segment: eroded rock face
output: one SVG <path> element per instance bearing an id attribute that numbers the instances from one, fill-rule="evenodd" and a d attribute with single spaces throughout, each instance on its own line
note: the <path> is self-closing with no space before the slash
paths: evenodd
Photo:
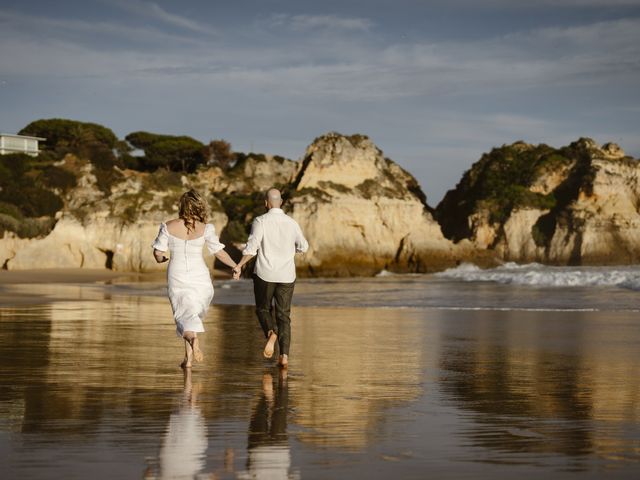
<path id="1" fill-rule="evenodd" d="M 319 138 L 310 145 L 303 162 L 295 162 L 279 157 L 252 154 L 241 157 L 232 169 L 225 171 L 216 166 L 200 169 L 191 175 L 159 170 L 151 174 L 131 170 L 117 171 L 111 183 L 106 185 L 104 175 L 99 179 L 91 163 L 68 155 L 60 166 L 74 172 L 78 179 L 77 186 L 65 196 L 65 206 L 53 230 L 44 238 L 20 239 L 9 233 L 0 241 L 0 263 L 9 269 L 52 268 L 109 268 L 122 271 L 162 270 L 166 266 L 155 264 L 150 246 L 157 233 L 160 222 L 177 217 L 177 200 L 186 189 L 195 188 L 209 201 L 214 225 L 219 233 L 229 239 L 228 245 L 240 247 L 239 239 L 244 228 L 260 210 L 261 193 L 273 186 L 280 186 L 291 198 L 289 206 L 292 215 L 300 224 L 311 245 L 310 250 L 298 263 L 301 275 L 372 275 L 384 269 L 399 272 L 426 272 L 440 270 L 477 255 L 477 248 L 469 242 L 454 244 L 444 237 L 426 202 L 426 197 L 413 177 L 384 155 L 366 136 L 348 136 L 332 133 Z M 233 215 L 230 222 L 224 208 Z"/>
<path id="2" fill-rule="evenodd" d="M 259 213 L 262 193 L 272 186 L 279 186 L 291 197 L 290 210 L 310 241 L 310 251 L 298 262 L 303 275 L 370 275 L 384 269 L 401 272 L 425 272 L 439 270 L 464 259 L 490 265 L 495 256 L 508 261 L 562 264 L 600 264 L 633 263 L 640 261 L 640 206 L 639 163 L 613 142 L 600 146 L 590 139 L 581 139 L 561 149 L 518 142 L 497 148 L 485 155 L 468 170 L 454 190 L 449 191 L 435 211 L 427 205 L 425 196 L 413 177 L 388 158 L 365 136 L 331 133 L 316 139 L 308 148 L 302 163 L 262 154 L 241 155 L 231 170 L 213 166 L 187 174 L 159 170 L 153 174 L 130 170 L 98 171 L 88 161 L 69 155 L 56 165 L 77 175 L 77 185 L 64 196 L 64 209 L 58 213 L 55 228 L 44 238 L 22 239 L 6 231 L 0 241 L 0 267 L 12 269 L 84 267 L 134 271 L 165 269 L 153 261 L 150 246 L 161 222 L 177 216 L 177 201 L 184 191 L 193 187 L 207 198 L 212 213 L 210 222 L 239 249 L 245 226 Z"/>
<path id="3" fill-rule="evenodd" d="M 282 186 L 290 184 L 295 178 L 300 168 L 300 163 L 279 156 L 256 154 L 250 154 L 239 159 L 232 169 L 227 172 L 225 183 L 215 190 L 219 192 L 223 192 L 231 194 L 235 192 L 249 193 L 256 191 L 265 191 L 274 186 Z"/>
<path id="4" fill-rule="evenodd" d="M 555 264 L 614 264 L 637 263 L 640 259 L 640 187 L 638 182 L 640 163 L 625 154 L 619 146 L 610 143 L 600 147 L 592 139 L 581 139 L 566 147 L 554 149 L 545 145 L 532 146 L 520 143 L 499 148 L 486 155 L 469 170 L 455 189 L 448 192 L 436 211 L 446 235 L 455 240 L 469 239 L 479 248 L 493 249 L 504 260 L 523 262 L 541 262 Z"/>
<path id="5" fill-rule="evenodd" d="M 622 263 L 638 263 L 640 259 L 640 186 L 638 178 L 640 174 L 640 162 L 625 156 L 618 148 L 617 155 L 601 155 L 600 151 L 591 151 L 591 170 L 576 198 L 566 209 L 555 216 L 555 228 L 548 247 L 548 257 L 550 262 L 559 263 L 611 264 Z"/>
<path id="6" fill-rule="evenodd" d="M 537 209 L 522 208 L 512 211 L 507 220 L 503 226 L 502 233 L 495 249 L 497 254 L 506 261 L 510 261 L 541 262 L 545 261 L 545 255 L 544 248 L 537 246 L 531 233 L 533 227 L 545 211 Z"/>
<path id="7" fill-rule="evenodd" d="M 0 240 L 0 266 L 9 269 L 52 268 L 108 268 L 125 271 L 148 271 L 165 269 L 166 265 L 158 265 L 152 257 L 150 245 L 157 233 L 160 222 L 176 217 L 178 212 L 178 200 L 181 194 L 190 188 L 195 188 L 209 201 L 211 221 L 220 235 L 229 221 L 220 201 L 220 196 L 244 194 L 265 190 L 274 185 L 289 185 L 294 179 L 301 164 L 281 157 L 252 154 L 241 157 L 231 170 L 225 172 L 218 166 L 207 167 L 191 174 L 162 171 L 147 173 L 130 170 L 118 171 L 116 179 L 106 192 L 100 188 L 93 164 L 69 154 L 58 165 L 72 172 L 78 179 L 76 187 L 65 196 L 65 207 L 58 215 L 58 220 L 53 230 L 45 238 L 23 239 L 7 231 Z"/>
<path id="8" fill-rule="evenodd" d="M 445 239 L 426 206 L 424 195 L 413 177 L 390 160 L 365 136 L 347 136 L 331 133 L 317 139 L 308 148 L 300 171 L 292 189 L 292 216 L 297 220 L 310 242 L 310 249 L 298 265 L 310 275 L 370 275 L 381 270 L 425 272 L 441 269 L 454 263 L 461 250 Z"/>
<path id="9" fill-rule="evenodd" d="M 27 239 L 17 238 L 13 233 L 6 233 L 0 241 L 0 264 L 11 270 L 51 268 L 107 268 L 120 271 L 147 271 L 160 270 L 166 267 L 156 263 L 151 253 L 151 244 L 158 233 L 159 223 L 177 217 L 177 202 L 180 195 L 194 183 L 198 183 L 201 191 L 206 198 L 212 197 L 209 185 L 215 185 L 209 178 L 216 175 L 216 168 L 206 172 L 204 181 L 197 176 L 188 177 L 167 173 L 166 177 L 128 170 L 122 172 L 121 180 L 111 186 L 109 195 L 97 188 L 92 165 L 69 155 L 66 160 L 78 175 L 78 185 L 67 195 L 64 211 L 59 212 L 58 220 L 52 232 L 43 238 Z M 210 221 L 215 225 L 218 232 L 226 226 L 227 216 L 213 203 Z"/>

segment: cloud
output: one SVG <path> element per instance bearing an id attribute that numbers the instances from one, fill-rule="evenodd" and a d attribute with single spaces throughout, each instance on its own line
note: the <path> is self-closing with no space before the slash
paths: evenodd
<path id="1" fill-rule="evenodd" d="M 640 75 L 640 18 L 632 18 L 523 30 L 504 35 L 467 39 L 454 35 L 436 40 L 426 32 L 401 37 L 380 18 L 330 15 L 275 15 L 261 22 L 257 18 L 218 23 L 214 31 L 203 18 L 176 15 L 148 1 L 104 0 L 106 6 L 118 1 L 118 10 L 110 10 L 97 21 L 0 12 L 0 57 L 12 60 L 3 63 L 0 81 L 4 101 L 0 121 L 17 130 L 32 119 L 47 116 L 66 116 L 104 123 L 124 133 L 137 129 L 184 132 L 202 139 L 223 137 L 249 148 L 249 138 L 257 148 L 294 157 L 302 153 L 308 140 L 327 130 L 359 131 L 372 136 L 387 154 L 418 174 L 432 201 L 459 177 L 461 172 L 493 146 L 520 139 L 560 146 L 586 134 L 602 142 L 613 139 L 635 156 L 640 151 L 636 133 Z M 559 24 L 565 20 L 545 17 L 533 20 Z M 515 28 L 519 23 L 512 12 L 504 16 Z M 601 4 L 595 0 L 576 0 L 570 4 Z M 494 4 L 512 5 L 511 0 L 494 0 Z M 551 5 L 555 0 L 543 0 L 539 5 Z M 523 0 L 512 2 L 525 8 Z"/>
<path id="2" fill-rule="evenodd" d="M 582 8 L 586 7 L 601 8 L 624 7 L 635 7 L 640 6 L 640 0 L 483 0 L 481 3 L 476 0 L 448 0 L 444 1 L 436 0 L 435 3 L 440 3 L 453 6 L 485 9 L 488 8 L 501 8 L 512 9 L 525 8 L 530 9 L 556 7 L 557 8 Z"/>
<path id="3" fill-rule="evenodd" d="M 303 15 L 273 14 L 267 23 L 272 27 L 285 27 L 297 32 L 306 32 L 312 30 L 331 30 L 354 31 L 369 31 L 374 25 L 372 21 L 366 18 L 352 17 L 345 17 L 334 15 Z"/>
<path id="4" fill-rule="evenodd" d="M 640 6 L 640 0 L 542 0 L 541 3 L 552 6 L 563 7 L 604 7 L 608 8 L 613 7 L 636 6 Z M 527 0 L 519 0 L 523 3 L 527 3 Z"/>
<path id="5" fill-rule="evenodd" d="M 351 101 L 368 101 L 420 96 L 464 95 L 526 89 L 572 86 L 605 86 L 611 81 L 632 83 L 640 81 L 640 18 L 596 23 L 579 27 L 538 29 L 479 41 L 397 44 L 382 49 L 371 46 L 343 54 L 339 47 L 340 40 L 326 46 L 327 51 L 318 53 L 318 58 L 326 58 L 330 49 L 332 54 L 330 61 L 314 62 L 314 55 L 300 61 L 269 61 L 272 52 L 265 46 L 262 51 L 264 61 L 258 65 L 240 61 L 233 69 L 201 72 L 208 81 L 234 84 L 249 88 L 261 88 L 290 96 L 323 97 Z M 299 50 L 309 53 L 302 40 Z M 243 51 L 236 51 L 237 58 L 243 58 Z"/>
<path id="6" fill-rule="evenodd" d="M 575 50 L 585 50 L 592 47 L 601 52 L 606 52 L 613 48 L 631 48 L 638 51 L 637 41 L 640 40 L 640 17 L 598 22 L 585 25 L 564 27 L 547 27 L 534 30 L 530 32 L 510 35 L 502 37 L 507 44 L 512 40 L 532 46 L 536 46 L 541 50 L 553 47 L 557 52 L 557 48 L 571 48 Z M 615 55 L 615 50 L 610 54 Z"/>
<path id="7" fill-rule="evenodd" d="M 193 45 L 194 41 L 191 37 L 168 32 L 148 26 L 132 26 L 120 22 L 98 21 L 90 21 L 65 18 L 52 18 L 37 16 L 32 16 L 6 11 L 0 11 L 0 25 L 4 24 L 4 28 L 0 32 L 0 37 L 4 36 L 8 42 L 19 38 L 28 43 L 34 41 L 51 41 L 55 43 L 66 40 L 79 45 L 97 43 L 97 35 L 107 37 L 111 40 L 140 42 L 148 45 L 153 44 L 170 42 L 188 45 Z M 134 44 L 128 43 L 127 47 L 132 48 Z M 113 41 L 109 46 L 114 47 Z"/>
<path id="8" fill-rule="evenodd" d="M 209 34 L 214 33 L 213 28 L 183 16 L 168 12 L 156 3 L 142 0 L 109 0 L 106 4 L 115 6 L 125 11 L 162 22 L 162 23 L 183 29 L 198 33 Z"/>
<path id="9" fill-rule="evenodd" d="M 162 42 L 163 48 L 132 44 L 124 51 L 68 38 L 69 29 L 91 38 L 96 31 L 113 36 L 127 36 L 142 41 L 169 34 L 147 27 L 137 28 L 114 24 L 29 17 L 12 18 L 0 13 L 0 23 L 5 18 L 6 25 L 0 31 L 0 55 L 16 59 L 3 67 L 5 74 L 30 74 L 78 76 L 105 75 L 121 81 L 143 80 L 158 85 L 175 83 L 179 77 L 183 87 L 264 92 L 289 99 L 304 98 L 356 102 L 386 101 L 406 97 L 434 97 L 499 93 L 507 90 L 520 91 L 561 86 L 606 86 L 609 81 L 633 83 L 640 81 L 640 19 L 615 20 L 570 27 L 540 28 L 482 40 L 400 43 L 381 47 L 365 38 L 351 38 L 348 31 L 328 36 L 311 32 L 291 33 L 274 41 L 271 36 L 252 31 L 253 36 L 243 43 L 236 37 L 224 44 L 218 39 L 215 46 L 206 38 L 185 35 L 176 37 L 183 41 Z M 275 19 L 285 25 L 335 25 L 338 17 L 281 15 Z M 296 49 L 282 48 L 285 37 L 288 43 L 295 42 Z M 136 1 L 133 5 L 147 5 Z"/>

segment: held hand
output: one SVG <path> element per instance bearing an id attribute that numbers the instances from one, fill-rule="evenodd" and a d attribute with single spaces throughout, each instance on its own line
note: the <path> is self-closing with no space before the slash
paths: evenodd
<path id="1" fill-rule="evenodd" d="M 238 280 L 240 277 L 242 269 L 239 265 L 237 265 L 232 269 L 233 273 L 233 278 L 234 280 Z"/>

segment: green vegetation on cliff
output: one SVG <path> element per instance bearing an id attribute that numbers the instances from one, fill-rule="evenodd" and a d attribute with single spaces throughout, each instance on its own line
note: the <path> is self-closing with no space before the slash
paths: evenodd
<path id="1" fill-rule="evenodd" d="M 53 161 L 62 159 L 69 152 L 81 158 L 89 159 L 99 170 L 109 170 L 116 166 L 121 167 L 125 165 L 120 157 L 127 150 L 126 143 L 119 140 L 111 129 L 97 124 L 66 119 L 53 118 L 34 121 L 21 130 L 18 134 L 38 136 L 47 139 L 41 144 L 42 152 L 38 158 L 42 161 Z"/>
<path id="2" fill-rule="evenodd" d="M 596 146 L 592 139 L 582 138 L 559 150 L 563 157 L 572 159 L 572 167 L 565 179 L 554 191 L 556 202 L 549 212 L 540 217 L 532 229 L 531 233 L 534 241 L 538 247 L 548 247 L 555 231 L 558 222 L 568 222 L 570 216 L 567 209 L 572 202 L 578 198 L 580 190 L 591 195 L 595 172 L 591 160 Z M 628 162 L 628 157 L 622 157 L 618 161 Z"/>
<path id="3" fill-rule="evenodd" d="M 236 192 L 231 194 L 224 194 L 220 195 L 220 200 L 223 208 L 229 220 L 228 224 L 221 237 L 222 242 L 241 243 L 246 242 L 250 231 L 252 220 L 265 212 L 264 201 L 264 192 L 256 192 L 245 194 Z"/>
<path id="4" fill-rule="evenodd" d="M 53 218 L 56 212 L 62 208 L 63 204 L 62 195 L 75 186 L 77 177 L 71 173 L 46 161 L 23 154 L 9 154 L 0 156 L 0 236 L 6 231 L 12 231 L 22 237 L 33 237 L 47 234 L 55 223 Z"/>
<path id="5" fill-rule="evenodd" d="M 530 233 L 535 245 L 547 251 L 559 225 L 570 232 L 579 228 L 580 220 L 575 218 L 572 207 L 582 196 L 592 196 L 595 177 L 601 161 L 620 163 L 635 168 L 638 162 L 627 156 L 616 144 L 606 144 L 600 148 L 592 139 L 582 138 L 568 146 L 556 149 L 545 145 L 534 146 L 519 142 L 497 148 L 486 154 L 467 171 L 455 189 L 449 191 L 436 210 L 436 216 L 446 237 L 456 241 L 474 237 L 476 227 L 487 223 L 496 235 L 494 242 L 499 242 L 505 233 L 502 228 L 514 210 L 528 208 L 542 211 Z M 579 256 L 577 252 L 570 262 L 579 262 Z"/>
<path id="6" fill-rule="evenodd" d="M 557 202 L 557 191 L 542 193 L 531 188 L 536 180 L 547 173 L 570 167 L 574 160 L 564 152 L 545 145 L 531 146 L 520 141 L 510 145 L 505 145 L 486 154 L 465 173 L 455 189 L 449 191 L 436 209 L 436 216 L 442 227 L 444 235 L 456 241 L 471 236 L 470 226 L 467 218 L 474 213 L 481 211 L 488 213 L 489 223 L 503 223 L 514 209 L 520 208 L 553 209 Z"/>
<path id="7" fill-rule="evenodd" d="M 205 162 L 205 145 L 189 136 L 181 136 L 163 135 L 140 131 L 127 134 L 126 139 L 133 147 L 144 151 L 144 157 L 138 158 L 139 164 L 137 169 L 152 171 L 162 167 L 173 171 L 192 172 Z"/>
<path id="8" fill-rule="evenodd" d="M 212 140 L 205 149 L 205 154 L 207 165 L 217 165 L 224 170 L 228 170 L 236 160 L 237 154 L 232 151 L 231 144 L 221 139 L 216 140 Z"/>
<path id="9" fill-rule="evenodd" d="M 218 166 L 229 176 L 244 176 L 244 162 L 251 158 L 259 162 L 269 161 L 264 154 L 245 155 L 233 152 L 230 144 L 223 140 L 213 140 L 207 145 L 187 136 L 164 135 L 142 131 L 134 132 L 126 136 L 126 140 L 119 140 L 111 129 L 98 124 L 67 119 L 52 118 L 34 121 L 22 129 L 19 134 L 43 137 L 40 156 L 34 158 L 24 155 L 0 155 L 0 236 L 9 230 L 23 237 L 46 235 L 54 226 L 56 213 L 64 208 L 66 195 L 76 184 L 83 167 L 88 161 L 93 167 L 90 172 L 96 179 L 96 186 L 109 202 L 114 187 L 125 180 L 124 169 L 131 169 L 149 173 L 142 178 L 143 186 L 140 193 L 129 193 L 113 198 L 112 212 L 126 223 L 135 221 L 144 209 L 145 202 L 150 201 L 149 190 L 165 193 L 161 207 L 168 212 L 173 212 L 177 201 L 184 188 L 182 177 L 191 174 L 203 165 Z M 250 192 L 238 192 L 224 197 L 223 202 L 214 197 L 210 201 L 214 210 L 226 210 L 230 219 L 228 236 L 234 241 L 245 241 L 248 230 L 245 224 L 263 203 Z M 81 217 L 86 216 L 91 206 L 75 206 L 74 213 Z M 143 157 L 131 155 L 135 148 L 144 151 Z M 280 165 L 286 160 L 282 157 L 273 157 Z"/>
<path id="10" fill-rule="evenodd" d="M 246 242 L 253 217 L 264 213 L 262 189 L 271 184 L 282 189 L 284 197 L 307 202 L 329 203 L 336 194 L 354 195 L 366 198 L 387 197 L 402 199 L 410 192 L 426 204 L 424 195 L 414 178 L 389 159 L 364 135 L 346 136 L 347 146 L 374 153 L 376 165 L 381 171 L 379 178 L 366 180 L 353 189 L 340 183 L 324 180 L 315 188 L 296 190 L 297 180 L 290 180 L 299 170 L 299 165 L 283 157 L 254 153 L 233 152 L 230 144 L 223 140 L 212 140 L 206 145 L 192 137 L 160 134 L 144 131 L 131 132 L 121 141 L 110 128 L 93 123 L 54 118 L 34 121 L 21 130 L 21 134 L 44 137 L 41 155 L 35 158 L 23 156 L 5 156 L 0 159 L 0 234 L 7 230 L 26 236 L 46 234 L 53 227 L 57 213 L 63 210 L 84 222 L 96 208 L 106 210 L 124 224 L 134 223 L 149 213 L 162 210 L 173 215 L 179 195 L 190 185 L 208 191 L 209 201 L 225 212 L 229 221 L 222 235 L 224 241 L 231 243 Z M 82 198 L 74 198 L 70 192 L 82 177 Z M 344 141 L 341 134 L 330 133 L 317 140 Z M 212 183 L 204 187 L 203 181 Z"/>
<path id="11" fill-rule="evenodd" d="M 66 154 L 71 154 L 91 162 L 95 168 L 94 173 L 97 179 L 97 184 L 101 191 L 108 194 L 112 186 L 121 179 L 121 175 L 114 167 L 124 168 L 126 164 L 126 156 L 129 149 L 125 142 L 119 140 L 111 129 L 98 124 L 65 119 L 54 118 L 34 121 L 21 130 L 19 134 L 38 136 L 46 139 L 41 146 L 43 151 L 37 158 L 37 163 L 52 163 L 63 159 Z M 60 173 L 50 172 L 57 177 L 55 181 L 66 183 L 71 182 L 70 176 L 66 175 L 66 181 Z"/>
<path id="12" fill-rule="evenodd" d="M 18 134 L 42 137 L 46 139 L 42 145 L 42 148 L 47 151 L 67 149 L 76 153 L 78 151 L 92 146 L 97 147 L 103 147 L 110 150 L 115 148 L 118 143 L 118 137 L 108 128 L 94 123 L 82 122 L 73 120 L 53 118 L 55 119 L 43 119 L 32 122 L 21 130 Z"/>

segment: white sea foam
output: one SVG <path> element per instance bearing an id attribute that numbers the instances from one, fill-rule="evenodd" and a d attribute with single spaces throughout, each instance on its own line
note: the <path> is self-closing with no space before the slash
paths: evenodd
<path id="1" fill-rule="evenodd" d="M 385 269 L 382 269 L 378 274 L 377 272 L 376 277 L 384 277 L 397 275 Z"/>
<path id="2" fill-rule="evenodd" d="M 640 267 L 552 267 L 535 263 L 521 265 L 513 263 L 505 263 L 504 265 L 491 269 L 482 269 L 472 264 L 463 264 L 435 275 L 439 277 L 471 282 L 494 282 L 504 284 L 539 286 L 572 287 L 604 286 L 625 288 L 635 290 L 640 290 Z"/>

